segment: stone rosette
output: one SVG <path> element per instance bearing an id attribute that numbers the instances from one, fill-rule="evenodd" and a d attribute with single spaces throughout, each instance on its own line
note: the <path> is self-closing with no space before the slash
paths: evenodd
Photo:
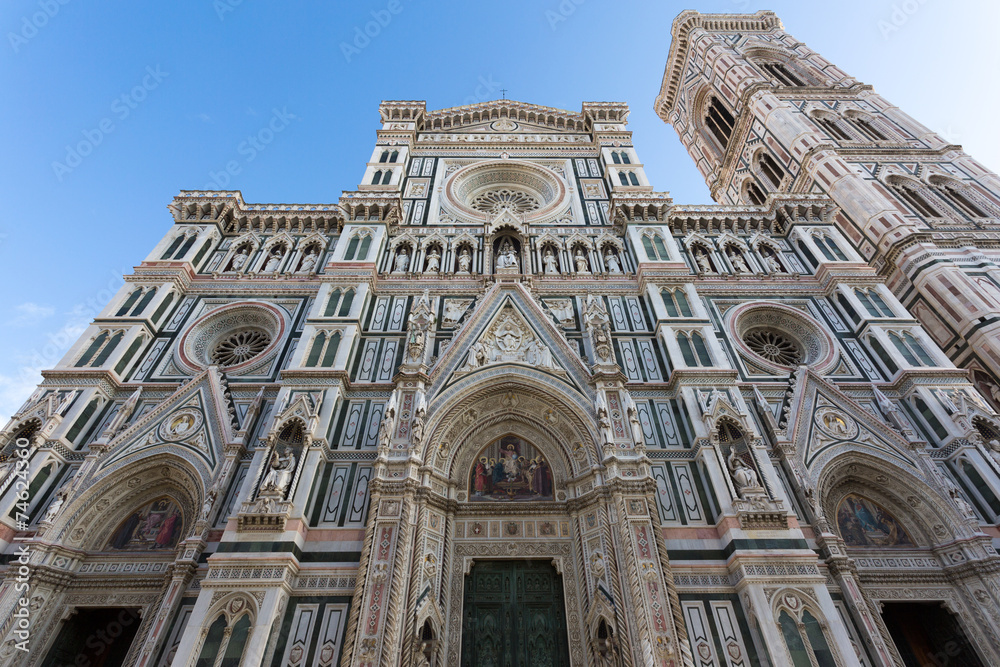
<path id="1" fill-rule="evenodd" d="M 765 329 L 778 333 L 792 341 L 803 354 L 799 364 L 807 365 L 820 374 L 830 371 L 838 360 L 836 343 L 833 338 L 815 318 L 799 309 L 773 301 L 759 301 L 738 306 L 726 313 L 725 322 L 730 339 L 737 350 L 757 366 L 776 374 L 783 374 L 793 370 L 792 366 L 781 365 L 758 355 L 743 341 L 746 334 L 752 331 Z"/>
<path id="2" fill-rule="evenodd" d="M 501 189 L 524 193 L 540 203 L 538 208 L 524 213 L 525 222 L 539 223 L 550 219 L 565 211 L 570 205 L 569 193 L 566 185 L 556 173 L 544 167 L 527 162 L 507 160 L 491 160 L 461 168 L 449 177 L 444 192 L 444 201 L 447 207 L 465 219 L 477 222 L 489 222 L 491 215 L 474 207 L 473 202 L 479 197 L 491 191 Z"/>
<path id="3" fill-rule="evenodd" d="M 272 304 L 257 302 L 244 301 L 226 305 L 204 314 L 193 323 L 183 335 L 177 349 L 177 361 L 180 366 L 192 372 L 199 372 L 213 363 L 211 354 L 221 342 L 237 332 L 249 330 L 259 331 L 269 336 L 270 342 L 267 347 L 251 359 L 225 368 L 227 374 L 251 374 L 269 362 L 279 349 L 280 344 L 289 325 L 287 313 Z"/>

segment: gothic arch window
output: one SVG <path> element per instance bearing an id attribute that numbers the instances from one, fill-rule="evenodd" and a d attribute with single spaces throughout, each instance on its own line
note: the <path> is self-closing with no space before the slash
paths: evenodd
<path id="1" fill-rule="evenodd" d="M 130 314 L 132 316 L 137 316 L 143 313 L 157 293 L 157 287 L 152 287 L 147 290 L 142 298 Z"/>
<path id="2" fill-rule="evenodd" d="M 717 141 L 723 152 L 727 149 L 735 128 L 735 118 L 726 106 L 722 104 L 718 98 L 713 97 L 708 105 L 705 117 L 705 124 L 708 130 Z"/>
<path id="3" fill-rule="evenodd" d="M 353 302 L 356 293 L 354 289 L 348 289 L 345 293 L 340 306 L 337 316 L 340 317 L 346 317 L 350 312 Z"/>
<path id="4" fill-rule="evenodd" d="M 371 243 L 371 235 L 356 233 L 350 237 L 344 256 L 344 261 L 350 261 L 354 260 L 361 261 L 366 261 Z"/>
<path id="5" fill-rule="evenodd" d="M 761 177 L 763 181 L 773 189 L 780 189 L 784 178 L 784 171 L 767 151 L 761 151 L 756 158 L 755 170 Z"/>
<path id="6" fill-rule="evenodd" d="M 894 375 L 898 372 L 899 368 L 877 338 L 873 335 L 867 338 L 867 342 L 877 358 L 881 361 L 885 369 L 890 376 Z"/>
<path id="7" fill-rule="evenodd" d="M 66 439 L 72 443 L 76 443 L 76 439 L 87 425 L 92 417 L 99 407 L 101 402 L 99 398 L 94 398 L 88 403 L 66 435 Z"/>
<path id="8" fill-rule="evenodd" d="M 963 457 L 960 461 L 962 473 L 971 486 L 978 498 L 976 500 L 988 507 L 992 515 L 990 518 L 991 522 L 995 520 L 997 516 L 1000 516 L 1000 501 L 977 469 L 968 459 Z"/>
<path id="9" fill-rule="evenodd" d="M 690 367 L 709 367 L 713 365 L 711 357 L 704 339 L 700 332 L 694 331 L 692 332 L 681 332 L 677 334 L 677 339 L 685 364 Z"/>
<path id="10" fill-rule="evenodd" d="M 328 368 L 333 366 L 342 336 L 339 331 L 331 332 L 320 331 L 314 339 L 314 340 L 305 364 L 308 367 L 324 367 Z"/>
<path id="11" fill-rule="evenodd" d="M 619 171 L 618 174 L 621 186 L 628 186 L 628 178 L 626 172 L 622 171 Z"/>
<path id="12" fill-rule="evenodd" d="M 639 181 L 635 172 L 630 171 L 628 174 L 630 183 L 633 186 L 638 186 L 640 185 Z"/>
<path id="13" fill-rule="evenodd" d="M 382 181 L 382 174 L 383 174 L 382 170 L 376 170 L 374 173 L 371 181 L 371 185 L 380 185 Z"/>
<path id="14" fill-rule="evenodd" d="M 642 242 L 648 259 L 654 261 L 668 261 L 670 257 L 664 242 L 662 236 L 655 232 L 649 233 L 643 235 Z"/>
<path id="15" fill-rule="evenodd" d="M 103 330 L 94 340 L 75 365 L 77 367 L 83 367 L 88 366 L 96 368 L 101 366 L 105 363 L 124 336 L 124 332 L 120 331 L 112 333 L 110 330 Z"/>
<path id="16" fill-rule="evenodd" d="M 813 268 L 818 267 L 818 262 L 815 256 L 807 245 L 800 238 L 796 244 L 800 252 L 808 264 Z"/>
<path id="17" fill-rule="evenodd" d="M 161 260 L 166 260 L 171 259 L 182 243 L 184 242 L 185 236 L 182 234 L 177 236 L 168 248 L 165 253 L 161 256 Z"/>
<path id="18" fill-rule="evenodd" d="M 752 180 L 748 179 L 743 188 L 743 200 L 750 204 L 759 206 L 765 204 L 766 200 L 766 196 L 759 186 Z"/>
<path id="19" fill-rule="evenodd" d="M 324 317 L 344 317 L 349 314 L 355 295 L 355 290 L 351 288 L 342 293 L 341 288 L 335 288 L 327 301 L 327 305 L 324 311 Z"/>
<path id="20" fill-rule="evenodd" d="M 887 183 L 897 198 L 916 215 L 927 218 L 937 218 L 942 217 L 940 212 L 930 198 L 932 195 L 924 184 L 909 179 L 893 178 Z"/>
<path id="21" fill-rule="evenodd" d="M 392 163 L 396 163 L 398 159 L 399 154 L 399 150 L 393 150 L 389 158 L 389 162 Z"/>
<path id="22" fill-rule="evenodd" d="M 631 164 L 630 157 L 626 151 L 612 151 L 611 154 L 614 164 Z"/>
<path id="23" fill-rule="evenodd" d="M 665 288 L 661 290 L 661 295 L 669 317 L 673 318 L 682 317 L 692 317 L 692 311 L 686 295 L 683 288 L 679 287 L 677 288 Z"/>
<path id="24" fill-rule="evenodd" d="M 828 261 L 848 261 L 847 257 L 832 238 L 824 234 L 815 234 L 813 238 L 817 247 Z"/>
<path id="25" fill-rule="evenodd" d="M 836 667 L 837 663 L 834 658 L 826 632 L 812 612 L 807 609 L 796 615 L 794 611 L 786 609 L 781 609 L 778 615 L 778 624 L 780 628 L 792 661 L 792 667 Z"/>
<path id="26" fill-rule="evenodd" d="M 135 355 L 145 342 L 146 340 L 145 335 L 140 335 L 133 341 L 114 368 L 115 373 L 121 376 Z"/>
<path id="27" fill-rule="evenodd" d="M 181 259 L 187 255 L 191 248 L 197 240 L 197 235 L 191 232 L 187 240 L 180 249 L 175 256 L 174 259 Z"/>
<path id="28" fill-rule="evenodd" d="M 995 213 L 991 211 L 989 207 L 985 206 L 982 200 L 969 185 L 963 182 L 939 177 L 932 177 L 932 186 L 937 195 L 968 218 L 972 219 L 993 217 Z"/>
<path id="29" fill-rule="evenodd" d="M 871 317 L 895 317 L 894 312 L 875 290 L 863 290 L 856 287 L 854 291 L 856 296 Z"/>
<path id="30" fill-rule="evenodd" d="M 777 62 L 768 62 L 764 63 L 759 63 L 759 67 L 774 81 L 783 86 L 804 86 L 808 84 L 800 77 L 796 75 L 788 66 L 783 63 Z"/>
<path id="31" fill-rule="evenodd" d="M 871 117 L 856 111 L 847 111 L 844 116 L 845 121 L 849 124 L 858 136 L 870 141 L 885 141 L 890 139 L 883 127 Z"/>
<path id="32" fill-rule="evenodd" d="M 913 406 L 924 422 L 933 432 L 940 444 L 948 435 L 948 431 L 940 421 L 923 398 L 919 396 L 914 396 L 912 403 Z"/>
<path id="33" fill-rule="evenodd" d="M 200 667 L 239 667 L 243 661 L 243 657 L 251 630 L 251 616 L 246 612 L 230 625 L 225 614 L 220 614 L 210 627 L 195 666 Z"/>
<path id="34" fill-rule="evenodd" d="M 211 248 L 213 244 L 213 238 L 208 238 L 198 251 L 195 256 L 192 260 L 192 265 L 196 268 L 199 264 L 202 259 Z"/>
<path id="35" fill-rule="evenodd" d="M 841 293 L 837 293 L 837 300 L 841 307 L 851 320 L 856 324 L 860 321 L 860 316 L 854 307 L 846 297 Z"/>
<path id="36" fill-rule="evenodd" d="M 384 185 L 389 185 L 391 182 L 393 174 L 393 170 L 386 170 L 384 173 L 382 183 Z"/>
<path id="37" fill-rule="evenodd" d="M 116 313 L 116 317 L 125 316 L 134 305 L 143 293 L 143 288 L 138 287 L 129 294 L 126 300 Z"/>
<path id="38" fill-rule="evenodd" d="M 382 152 L 382 153 L 379 160 L 379 163 L 385 163 L 389 161 L 390 151 L 386 150 Z"/>
<path id="39" fill-rule="evenodd" d="M 814 111 L 811 116 L 815 123 L 831 138 L 837 141 L 852 141 L 855 139 L 844 126 L 843 121 L 839 116 L 828 112 L 820 111 Z"/>
<path id="40" fill-rule="evenodd" d="M 933 359 L 926 350 L 915 338 L 910 332 L 905 331 L 901 333 L 890 332 L 889 337 L 896 349 L 910 365 L 915 367 L 924 366 L 935 366 L 937 365 Z"/>

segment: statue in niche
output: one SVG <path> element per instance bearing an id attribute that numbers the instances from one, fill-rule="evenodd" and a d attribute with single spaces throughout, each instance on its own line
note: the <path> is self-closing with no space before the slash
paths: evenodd
<path id="1" fill-rule="evenodd" d="M 617 275 L 622 273 L 621 266 L 617 254 L 613 251 L 609 249 L 605 255 L 605 263 L 609 274 Z"/>
<path id="2" fill-rule="evenodd" d="M 392 272 L 394 274 L 402 274 L 406 273 L 409 267 L 410 258 L 409 255 L 408 250 L 405 246 L 401 248 L 394 261 L 394 266 Z"/>
<path id="3" fill-rule="evenodd" d="M 414 447 L 419 447 L 422 441 L 424 429 L 423 425 L 424 421 L 425 409 L 419 407 L 416 411 L 411 424 L 411 440 Z"/>
<path id="4" fill-rule="evenodd" d="M 440 259 L 441 255 L 436 246 L 431 248 L 430 252 L 428 255 L 425 273 L 438 273 L 440 269 Z"/>
<path id="5" fill-rule="evenodd" d="M 298 273 L 310 273 L 314 268 L 318 260 L 318 249 L 314 247 L 311 247 L 303 258 Z"/>
<path id="6" fill-rule="evenodd" d="M 284 246 L 280 245 L 276 245 L 270 252 L 262 272 L 273 272 L 277 271 L 278 267 L 284 256 Z"/>
<path id="7" fill-rule="evenodd" d="M 557 259 L 551 247 L 547 247 L 543 257 L 544 273 L 547 274 L 554 275 L 559 273 Z"/>
<path id="8" fill-rule="evenodd" d="M 498 254 L 496 263 L 497 269 L 519 269 L 518 261 L 514 247 L 509 239 L 505 239 L 501 246 Z"/>
<path id="9" fill-rule="evenodd" d="M 699 270 L 704 273 L 715 273 L 713 266 L 707 252 L 700 248 L 696 248 L 694 254 Z"/>
<path id="10" fill-rule="evenodd" d="M 463 246 L 458 259 L 458 274 L 469 274 L 471 270 L 472 257 L 468 247 L 467 246 Z"/>
<path id="11" fill-rule="evenodd" d="M 765 264 L 770 273 L 783 273 L 784 269 L 780 262 L 773 252 L 770 248 L 762 247 L 761 250 L 761 254 L 764 259 Z"/>
<path id="12" fill-rule="evenodd" d="M 269 464 L 269 469 L 261 487 L 261 494 L 274 495 L 284 497 L 292 480 L 296 461 L 295 453 L 289 448 L 281 455 L 276 449 L 272 453 Z"/>
<path id="13" fill-rule="evenodd" d="M 734 270 L 737 274 L 744 273 L 749 273 L 749 269 L 742 255 L 739 251 L 730 248 L 727 252 L 727 255 Z"/>
<path id="14" fill-rule="evenodd" d="M 590 273 L 588 262 L 582 248 L 578 246 L 576 249 L 574 257 L 574 261 L 577 273 L 582 274 Z"/>
<path id="15" fill-rule="evenodd" d="M 238 248 L 230 263 L 230 270 L 235 271 L 239 271 L 242 269 L 249 257 L 249 253 L 245 245 Z"/>
<path id="16" fill-rule="evenodd" d="M 747 489 L 760 489 L 760 483 L 756 471 L 751 468 L 742 458 L 737 456 L 734 449 L 730 453 L 728 461 L 729 469 L 738 493 L 742 499 Z"/>
<path id="17" fill-rule="evenodd" d="M 50 504 L 42 521 L 44 523 L 50 523 L 54 521 L 65 502 L 68 496 L 68 492 L 65 487 L 58 490 L 51 504 Z"/>

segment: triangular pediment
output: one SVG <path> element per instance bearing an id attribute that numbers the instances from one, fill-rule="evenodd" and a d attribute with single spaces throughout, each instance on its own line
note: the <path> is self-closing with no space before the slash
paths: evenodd
<path id="1" fill-rule="evenodd" d="M 494 285 L 475 306 L 457 335 L 430 371 L 433 394 L 453 382 L 478 372 L 492 372 L 504 365 L 522 365 L 558 378 L 581 390 L 587 385 L 590 375 L 585 363 L 568 343 L 552 319 L 521 285 L 516 283 Z"/>
<path id="2" fill-rule="evenodd" d="M 907 443 L 903 436 L 833 385 L 806 367 L 802 367 L 796 374 L 796 386 L 791 402 L 791 415 L 799 415 L 793 421 L 795 428 L 790 438 L 795 444 L 797 456 L 813 478 L 818 479 L 820 472 L 827 463 L 840 454 L 851 450 L 862 451 L 903 468 L 913 471 L 918 467 L 907 451 Z"/>
<path id="3" fill-rule="evenodd" d="M 117 468 L 127 460 L 152 455 L 169 450 L 196 464 L 210 476 L 221 459 L 224 445 L 235 440 L 234 416 L 235 412 L 228 397 L 224 379 L 217 367 L 210 367 L 192 379 L 150 412 L 144 415 L 109 442 L 110 450 L 101 463 L 101 469 Z"/>

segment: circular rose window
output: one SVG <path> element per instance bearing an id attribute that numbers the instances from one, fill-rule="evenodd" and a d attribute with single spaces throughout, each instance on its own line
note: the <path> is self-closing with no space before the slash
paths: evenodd
<path id="1" fill-rule="evenodd" d="M 786 366 L 796 365 L 803 359 L 801 350 L 796 342 L 782 333 L 771 329 L 762 328 L 749 331 L 744 335 L 743 341 L 753 352 L 769 361 Z"/>
<path id="2" fill-rule="evenodd" d="M 179 344 L 177 357 L 181 366 L 192 372 L 200 371 L 210 365 L 218 365 L 230 373 L 248 374 L 254 372 L 265 372 L 277 352 L 278 344 L 288 326 L 288 316 L 285 311 L 268 303 L 254 302 L 238 302 L 217 308 L 198 318 L 183 335 Z"/>
<path id="3" fill-rule="evenodd" d="M 247 329 L 230 334 L 217 344 L 211 355 L 213 362 L 222 366 L 233 366 L 251 360 L 265 350 L 271 341 L 270 335 L 265 331 L 257 329 Z"/>
<path id="4" fill-rule="evenodd" d="M 524 213 L 538 209 L 540 205 L 537 199 L 531 195 L 523 192 L 507 189 L 498 189 L 500 190 L 489 191 L 476 197 L 471 204 L 474 209 L 496 215 L 506 210 L 516 213 Z"/>
<path id="5" fill-rule="evenodd" d="M 820 322 L 804 311 L 782 303 L 765 301 L 744 304 L 726 312 L 726 322 L 729 335 L 735 346 L 748 360 L 765 371 L 777 374 L 785 373 L 800 365 L 808 365 L 820 374 L 831 370 L 837 360 L 836 343 Z"/>
<path id="6" fill-rule="evenodd" d="M 505 159 L 478 163 L 459 169 L 447 181 L 443 201 L 448 208 L 469 221 L 487 222 L 506 211 L 525 216 L 526 222 L 542 222 L 564 212 L 571 205 L 567 187 L 562 178 L 550 169 L 525 161 Z"/>

